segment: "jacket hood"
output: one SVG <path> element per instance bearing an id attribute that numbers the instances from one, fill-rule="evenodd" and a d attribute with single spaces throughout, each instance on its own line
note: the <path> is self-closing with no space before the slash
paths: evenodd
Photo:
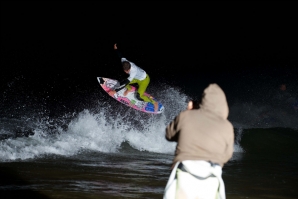
<path id="1" fill-rule="evenodd" d="M 229 112 L 228 106 L 225 94 L 223 91 L 217 84 L 213 83 L 214 84 L 211 84 L 204 90 L 202 100 L 200 107 L 202 110 L 210 112 L 224 119 L 227 119 Z"/>

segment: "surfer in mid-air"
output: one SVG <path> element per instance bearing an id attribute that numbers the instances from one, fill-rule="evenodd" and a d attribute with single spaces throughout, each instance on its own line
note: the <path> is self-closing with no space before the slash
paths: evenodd
<path id="1" fill-rule="evenodd" d="M 117 44 L 114 44 L 114 49 L 121 60 L 123 69 L 125 73 L 129 75 L 129 77 L 121 81 L 120 82 L 120 86 L 116 86 L 111 93 L 108 94 L 113 95 L 113 92 L 117 92 L 123 88 L 127 88 L 128 89 L 124 92 L 124 96 L 125 96 L 130 92 L 131 88 L 130 84 L 138 84 L 138 86 L 136 96 L 137 99 L 142 101 L 149 102 L 153 103 L 154 107 L 154 110 L 157 111 L 158 107 L 158 103 L 146 96 L 144 94 L 150 82 L 150 78 L 146 72 L 141 68 L 136 65 L 136 64 L 132 62 L 127 60 L 118 49 Z"/>

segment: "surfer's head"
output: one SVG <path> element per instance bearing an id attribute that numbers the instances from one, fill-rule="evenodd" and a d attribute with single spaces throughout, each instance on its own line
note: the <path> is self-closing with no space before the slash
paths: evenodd
<path id="1" fill-rule="evenodd" d="M 127 61 L 124 61 L 122 64 L 124 72 L 129 73 L 131 68 L 131 64 Z"/>

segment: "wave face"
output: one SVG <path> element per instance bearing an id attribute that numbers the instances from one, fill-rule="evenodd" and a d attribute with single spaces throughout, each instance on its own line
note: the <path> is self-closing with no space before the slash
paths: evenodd
<path id="1" fill-rule="evenodd" d="M 3 111 L 0 120 L 0 136 L 1 140 L 0 147 L 0 157 L 1 161 L 33 158 L 51 154 L 69 156 L 77 154 L 83 151 L 96 151 L 108 153 L 116 153 L 121 149 L 123 144 L 128 145 L 135 150 L 171 154 L 175 151 L 175 143 L 168 142 L 165 138 L 165 130 L 166 126 L 180 111 L 185 109 L 188 97 L 177 88 L 159 84 L 159 88 L 168 91 L 164 94 L 152 91 L 152 95 L 159 100 L 167 107 L 171 107 L 159 115 L 153 115 L 137 111 L 118 103 L 117 101 L 111 98 L 97 87 L 97 91 L 90 94 L 90 90 L 82 95 L 76 97 L 73 101 L 56 103 L 56 105 L 53 109 L 53 104 L 47 100 L 47 96 L 43 97 L 27 94 L 16 103 L 12 103 L 8 100 L 4 100 L 6 106 L 1 107 Z"/>

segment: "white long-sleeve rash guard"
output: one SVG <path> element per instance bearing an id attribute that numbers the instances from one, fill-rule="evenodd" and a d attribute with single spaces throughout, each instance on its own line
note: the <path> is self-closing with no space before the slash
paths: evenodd
<path id="1" fill-rule="evenodd" d="M 139 67 L 134 63 L 130 61 L 129 61 L 124 57 L 123 57 L 122 53 L 118 50 L 114 51 L 116 52 L 118 56 L 121 60 L 122 63 L 126 61 L 130 63 L 131 67 L 128 78 L 121 81 L 120 82 L 120 86 L 114 90 L 117 92 L 122 89 L 134 79 L 143 80 L 145 79 L 147 75 L 145 71 Z"/>
<path id="2" fill-rule="evenodd" d="M 126 61 L 130 63 L 131 67 L 129 74 L 128 80 L 131 81 L 134 79 L 137 79 L 141 81 L 145 79 L 146 77 L 146 72 L 142 69 L 133 63 L 134 62 L 129 61 L 125 58 L 121 58 L 121 61 L 122 63 Z"/>

